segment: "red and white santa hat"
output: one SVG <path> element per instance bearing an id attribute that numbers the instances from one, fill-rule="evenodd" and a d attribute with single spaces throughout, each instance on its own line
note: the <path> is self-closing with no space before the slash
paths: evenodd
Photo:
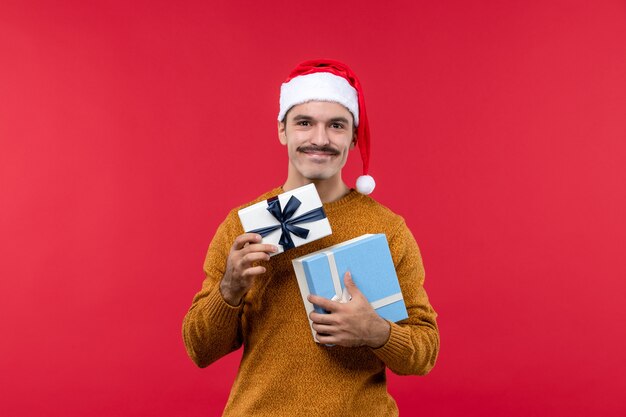
<path id="1" fill-rule="evenodd" d="M 370 134 L 362 88 L 358 79 L 352 70 L 346 65 L 337 61 L 326 59 L 303 61 L 292 71 L 286 80 L 281 86 L 278 120 L 282 122 L 291 107 L 310 101 L 328 101 L 340 103 L 352 113 L 357 131 L 357 144 L 359 148 L 363 164 L 363 175 L 358 177 L 356 184 L 356 190 L 363 194 L 370 194 L 374 189 L 376 181 L 368 174 L 370 147 Z"/>

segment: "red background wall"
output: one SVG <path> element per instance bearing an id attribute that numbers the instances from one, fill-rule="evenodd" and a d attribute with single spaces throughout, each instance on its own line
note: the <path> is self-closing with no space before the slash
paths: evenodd
<path id="1" fill-rule="evenodd" d="M 0 7 L 0 414 L 6 416 L 219 416 L 236 370 L 238 352 L 201 371 L 186 358 L 180 334 L 181 320 L 202 280 L 202 260 L 215 228 L 230 208 L 253 198 L 286 178 L 286 154 L 274 133 L 280 83 L 299 60 L 329 56 L 350 63 L 364 84 L 373 135 L 372 172 L 379 184 L 373 196 L 405 217 L 421 246 L 427 272 L 426 287 L 440 316 L 442 348 L 438 364 L 427 378 L 390 376 L 390 389 L 405 416 L 626 416 L 625 294 L 626 200 L 626 1 L 552 1 L 340 2 L 321 0 L 314 3 L 237 1 L 185 2 L 147 1 L 3 1 Z M 360 169 L 355 151 L 345 176 L 351 184 Z"/>

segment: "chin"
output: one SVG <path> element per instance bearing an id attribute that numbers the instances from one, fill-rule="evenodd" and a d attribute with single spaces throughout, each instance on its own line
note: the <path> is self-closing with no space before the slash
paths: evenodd
<path id="1" fill-rule="evenodd" d="M 324 166 L 320 164 L 302 164 L 296 165 L 294 164 L 293 166 L 300 176 L 305 179 L 310 181 L 314 181 L 327 180 L 337 175 L 340 170 L 335 167 L 327 166 L 329 165 Z"/>
<path id="2" fill-rule="evenodd" d="M 314 167 L 301 167 L 302 169 L 297 169 L 297 171 L 301 177 L 310 180 L 323 180 L 331 177 L 333 175 L 323 170 L 317 169 Z"/>
<path id="3" fill-rule="evenodd" d="M 302 176 L 308 180 L 313 181 L 325 180 L 331 178 L 331 176 L 323 173 L 309 173 L 311 174 L 304 175 Z"/>

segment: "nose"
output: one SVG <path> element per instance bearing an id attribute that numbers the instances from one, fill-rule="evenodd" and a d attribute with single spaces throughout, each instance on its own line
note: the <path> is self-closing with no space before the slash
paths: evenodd
<path id="1" fill-rule="evenodd" d="M 314 145 L 321 146 L 328 145 L 330 142 L 328 133 L 325 126 L 321 123 L 317 125 L 312 133 L 311 142 Z"/>

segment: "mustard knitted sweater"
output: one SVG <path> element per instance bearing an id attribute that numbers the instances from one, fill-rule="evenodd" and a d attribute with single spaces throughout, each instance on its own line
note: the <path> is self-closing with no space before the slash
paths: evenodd
<path id="1" fill-rule="evenodd" d="M 434 365 L 439 349 L 439 338 L 435 314 L 424 289 L 424 271 L 418 247 L 403 219 L 372 199 L 353 190 L 340 200 L 323 205 L 332 229 L 332 235 L 274 256 L 266 263 L 267 273 L 257 277 L 255 283 L 238 307 L 232 307 L 224 301 L 219 290 L 219 283 L 224 273 L 228 254 L 235 238 L 243 232 L 236 209 L 232 210 L 218 229 L 209 247 L 204 266 L 206 277 L 183 322 L 183 338 L 189 356 L 199 367 L 205 367 L 243 345 L 243 357 L 223 415 L 239 417 L 246 416 L 398 416 L 398 408 L 386 388 L 385 367 L 398 374 L 426 374 Z M 322 345 L 314 342 L 291 262 L 295 258 L 359 236 L 366 233 L 386 233 L 409 316 L 399 323 L 391 323 L 391 334 L 385 345 L 376 349 L 366 347 L 350 348 Z M 249 204 L 267 199 L 282 192 L 282 188 L 276 188 Z"/>

